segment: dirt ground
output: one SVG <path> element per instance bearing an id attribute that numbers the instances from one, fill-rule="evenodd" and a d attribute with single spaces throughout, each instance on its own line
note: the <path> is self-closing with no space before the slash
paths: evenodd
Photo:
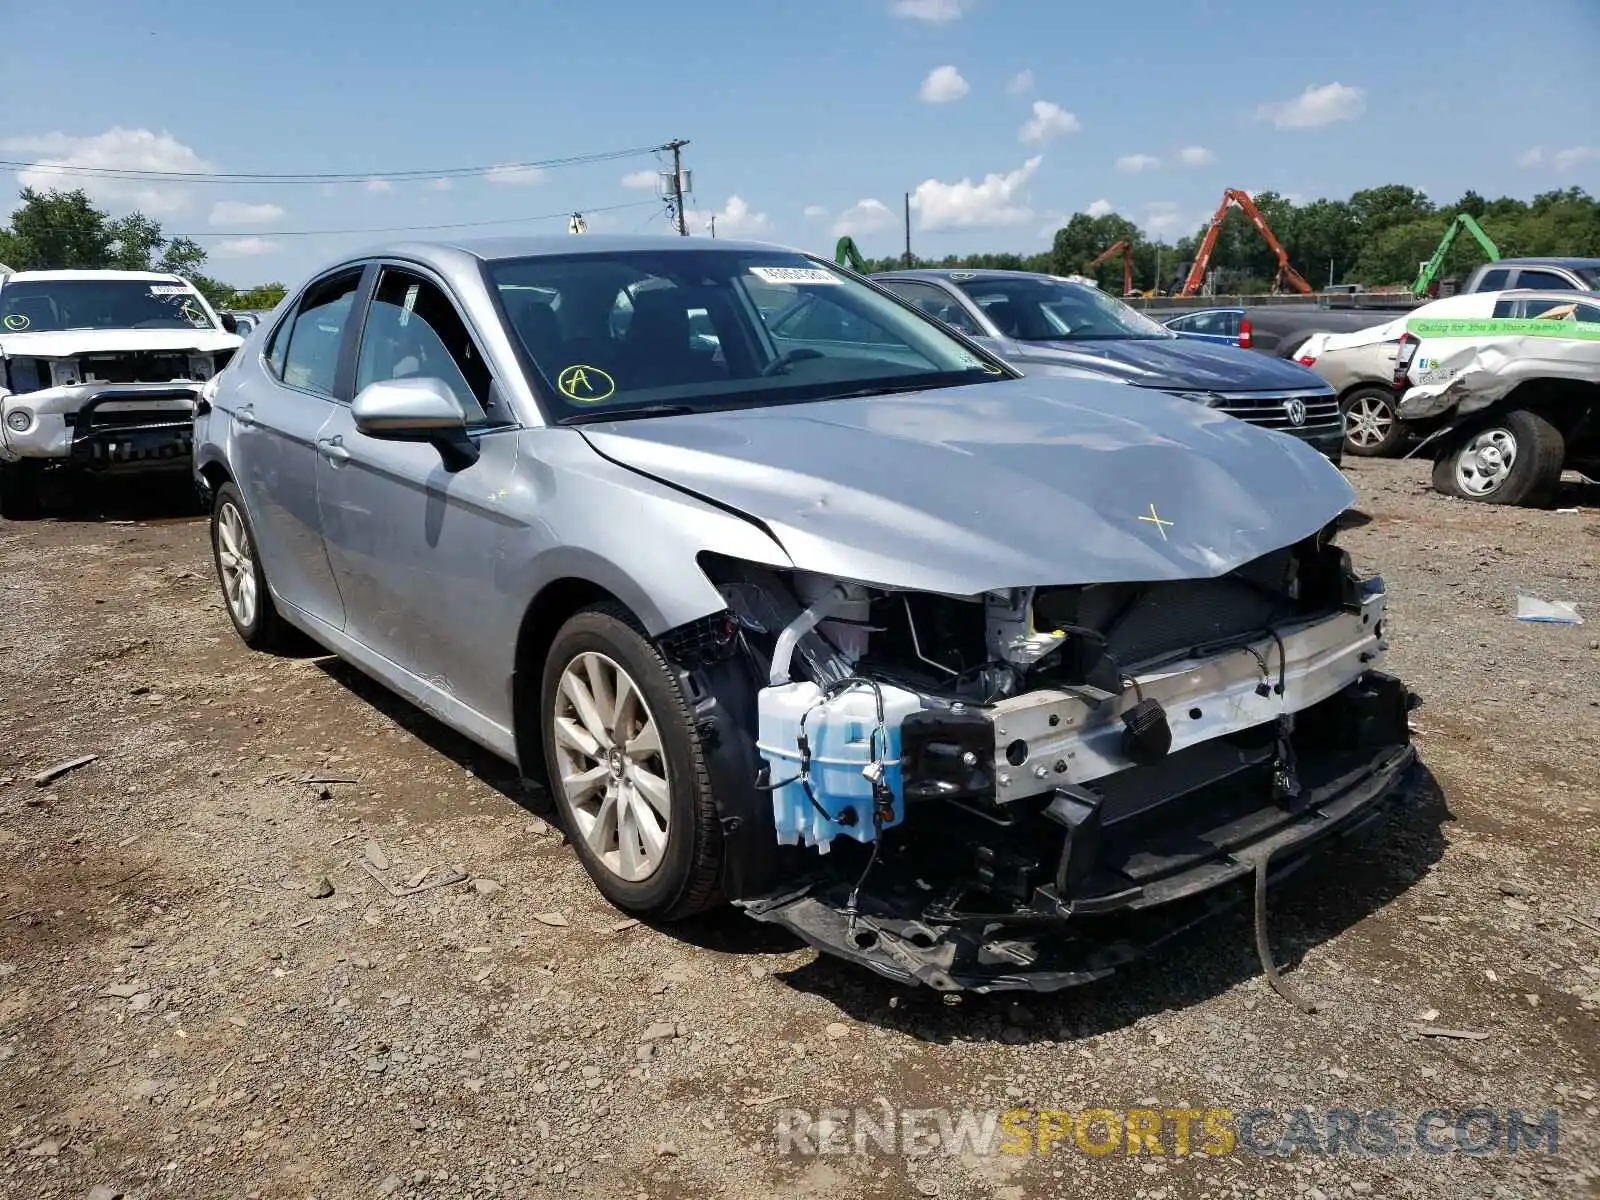
<path id="1" fill-rule="evenodd" d="M 1433 782 L 1417 802 L 1273 893 L 1272 938 L 1288 978 L 1319 1010 L 1304 1016 L 1263 985 L 1244 914 L 1214 923 L 1171 953 L 1093 987 L 1049 997 L 945 1001 L 830 961 L 734 913 L 662 930 L 620 920 L 503 765 L 329 658 L 270 658 L 245 651 L 222 613 L 202 519 L 184 514 L 184 494 L 132 484 L 105 490 L 52 520 L 0 526 L 0 1189 L 4 1197 L 720 1196 L 943 1197 L 1493 1197 L 1600 1196 L 1600 488 L 1569 488 L 1565 512 L 1504 510 L 1431 494 L 1420 462 L 1352 463 L 1361 508 L 1342 542 L 1390 583 L 1393 668 L 1424 696 L 1415 733 Z M 888 1105 L 892 1109 L 1230 1108 L 1396 1110 L 1404 1149 L 1426 1109 L 1559 1110 L 1559 1143 L 1510 1154 L 1315 1155 L 1083 1153 L 1069 1137 L 1047 1154 L 780 1153 L 779 1113 Z M 1517 623 L 1517 593 L 1579 602 L 1585 626 Z M 397 899 L 360 864 L 371 856 L 394 887 L 456 867 L 468 881 Z M 34 772 L 88 753 L 97 760 L 37 787 Z"/>

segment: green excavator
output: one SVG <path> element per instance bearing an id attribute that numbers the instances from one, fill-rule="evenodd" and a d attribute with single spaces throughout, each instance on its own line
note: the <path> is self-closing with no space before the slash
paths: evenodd
<path id="1" fill-rule="evenodd" d="M 851 237 L 847 235 L 839 239 L 836 245 L 835 260 L 838 265 L 845 266 L 859 274 L 867 274 L 867 263 Z"/>
<path id="2" fill-rule="evenodd" d="M 1474 237 L 1491 262 L 1500 260 L 1500 254 L 1495 244 L 1487 235 L 1472 216 L 1461 212 L 1451 223 L 1430 259 L 1423 265 L 1411 288 L 1413 295 L 1431 300 L 1437 293 L 1438 279 L 1447 255 L 1459 233 L 1464 229 Z"/>

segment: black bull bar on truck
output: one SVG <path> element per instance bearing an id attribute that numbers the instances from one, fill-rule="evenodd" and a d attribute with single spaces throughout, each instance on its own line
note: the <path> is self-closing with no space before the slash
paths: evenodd
<path id="1" fill-rule="evenodd" d="M 193 405 L 199 395 L 199 387 L 175 385 L 168 387 L 128 389 L 109 388 L 99 392 L 67 419 L 73 433 L 71 460 L 74 464 L 95 469 L 128 463 L 183 459 L 193 454 Z M 190 410 L 113 409 L 107 412 L 105 406 L 115 403 L 141 403 L 180 400 L 190 402 Z"/>

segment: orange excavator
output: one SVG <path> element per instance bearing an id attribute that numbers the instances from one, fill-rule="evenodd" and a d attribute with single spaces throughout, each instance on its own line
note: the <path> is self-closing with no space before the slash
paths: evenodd
<path id="1" fill-rule="evenodd" d="M 1130 242 L 1126 240 L 1119 240 L 1085 266 L 1085 274 L 1092 274 L 1097 267 L 1110 260 L 1118 254 L 1122 254 L 1124 284 L 1123 296 L 1134 295 L 1133 276 L 1133 250 Z"/>
<path id="2" fill-rule="evenodd" d="M 1278 269 L 1273 291 L 1281 291 L 1285 282 L 1299 292 L 1305 294 L 1313 293 L 1314 289 L 1289 263 L 1286 251 L 1271 230 L 1248 194 L 1242 190 L 1228 189 L 1207 228 L 1195 260 L 1178 295 L 1182 297 L 1192 297 L 1202 284 L 1223 222 L 1230 204 L 1236 204 L 1253 223 L 1277 258 Z"/>

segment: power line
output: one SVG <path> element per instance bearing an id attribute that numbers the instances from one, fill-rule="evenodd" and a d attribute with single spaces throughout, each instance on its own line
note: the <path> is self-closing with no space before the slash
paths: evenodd
<path id="1" fill-rule="evenodd" d="M 656 153 L 666 147 L 643 146 L 616 150 L 533 161 L 450 168 L 413 168 L 391 171 L 277 173 L 263 172 L 185 172 L 53 163 L 46 160 L 31 162 L 0 160 L 0 168 L 46 171 L 104 179 L 201 184 L 321 184 L 343 182 L 365 182 L 375 179 L 406 181 L 443 178 L 459 178 L 551 169 L 610 161 Z"/>
<path id="2" fill-rule="evenodd" d="M 481 227 L 552 220 L 570 220 L 574 211 L 572 207 L 558 212 L 535 215 L 527 215 L 476 221 L 336 229 L 306 230 L 283 230 L 265 229 L 242 231 L 212 231 L 183 235 L 194 239 L 237 238 L 259 237 L 268 238 L 303 237 L 424 231 Z M 578 206 L 577 210 L 585 215 L 657 205 L 656 200 L 643 200 L 604 206 Z"/>

